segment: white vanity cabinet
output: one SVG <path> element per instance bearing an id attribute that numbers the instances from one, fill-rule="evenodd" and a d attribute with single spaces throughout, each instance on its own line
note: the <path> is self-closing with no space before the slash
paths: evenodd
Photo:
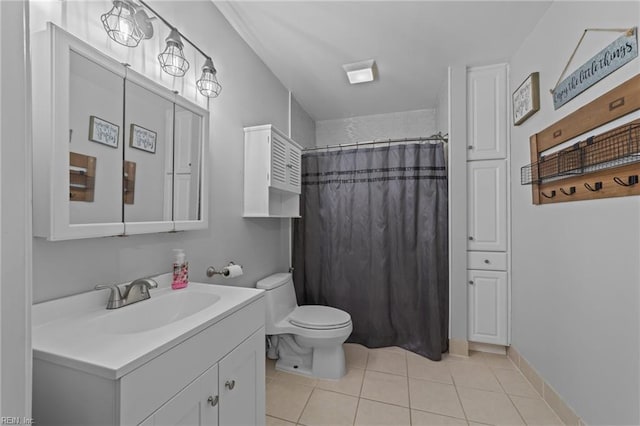
<path id="1" fill-rule="evenodd" d="M 256 425 L 264 423 L 264 332 L 256 332 L 227 355 L 217 364 L 213 366 L 142 422 L 140 426 L 179 425 Z"/>
<path id="2" fill-rule="evenodd" d="M 206 176 L 203 162 L 206 157 L 209 115 L 208 111 L 138 73 L 48 22 L 47 29 L 33 36 L 32 59 L 34 73 L 42 77 L 33 80 L 34 235 L 50 241 L 207 228 Z"/>
<path id="3" fill-rule="evenodd" d="M 299 217 L 299 197 L 301 190 L 301 146 L 270 124 L 245 128 L 244 179 L 244 217 Z"/>
<path id="4" fill-rule="evenodd" d="M 259 290 L 192 283 L 184 290 L 151 290 L 151 299 L 108 312 L 101 297 L 100 306 L 68 313 L 70 303 L 66 299 L 96 300 L 96 293 L 79 295 L 34 306 L 33 414 L 39 425 L 146 425 L 265 425 L 265 310 L 263 292 Z M 210 292 L 220 298 L 209 307 L 163 325 L 161 320 L 157 327 L 146 319 L 134 324 L 117 319 L 142 316 L 164 318 L 165 313 L 153 310 L 170 310 L 163 300 L 185 301 L 187 305 L 176 307 L 177 311 L 206 299 Z"/>

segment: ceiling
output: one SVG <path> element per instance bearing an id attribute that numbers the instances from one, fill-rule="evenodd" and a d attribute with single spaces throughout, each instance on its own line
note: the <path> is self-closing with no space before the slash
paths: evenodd
<path id="1" fill-rule="evenodd" d="M 314 120 L 323 120 L 431 108 L 435 107 L 438 93 L 445 83 L 448 65 L 483 65 L 507 61 L 530 33 L 550 5 L 550 1 L 393 1 L 247 1 L 215 2 L 228 21 L 289 90 Z M 341 65 L 375 58 L 379 78 L 371 83 L 350 85 Z"/>

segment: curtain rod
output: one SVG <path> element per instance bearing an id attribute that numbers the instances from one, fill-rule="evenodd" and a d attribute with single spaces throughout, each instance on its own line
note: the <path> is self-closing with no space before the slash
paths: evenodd
<path id="1" fill-rule="evenodd" d="M 386 143 L 390 144 L 393 143 L 420 142 L 425 141 L 448 142 L 448 134 L 442 135 L 439 131 L 439 133 L 426 137 L 415 137 L 396 139 L 377 139 L 366 141 L 352 143 L 328 145 L 320 147 L 304 148 L 303 151 L 312 151 L 325 149 L 338 148 L 367 145 Z"/>

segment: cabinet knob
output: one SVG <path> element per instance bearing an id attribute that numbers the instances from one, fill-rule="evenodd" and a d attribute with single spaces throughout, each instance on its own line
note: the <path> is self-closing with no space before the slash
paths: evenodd
<path id="1" fill-rule="evenodd" d="M 473 242 L 474 238 L 473 236 L 469 236 L 468 238 L 471 242 L 472 240 Z"/>
<path id="2" fill-rule="evenodd" d="M 227 380 L 229 381 L 226 381 L 225 386 L 226 387 L 230 390 L 233 390 L 235 386 L 235 380 L 230 380 L 232 381 Z"/>
<path id="3" fill-rule="evenodd" d="M 471 285 L 474 285 L 474 281 L 473 280 L 469 280 L 469 282 L 467 282 Z"/>
<path id="4" fill-rule="evenodd" d="M 484 262 L 486 264 L 490 264 L 491 263 L 489 259 L 485 259 Z"/>
<path id="5" fill-rule="evenodd" d="M 468 150 L 472 150 L 473 148 L 472 144 L 471 146 L 470 144 L 468 147 Z"/>
<path id="6" fill-rule="evenodd" d="M 217 394 L 214 398 L 214 396 L 209 396 L 207 400 L 207 401 L 212 407 L 217 405 L 219 400 L 219 396 Z"/>

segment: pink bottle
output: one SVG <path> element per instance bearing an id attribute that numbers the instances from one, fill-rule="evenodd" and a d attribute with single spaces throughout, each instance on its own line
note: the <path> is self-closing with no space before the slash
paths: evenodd
<path id="1" fill-rule="evenodd" d="M 185 261 L 185 252 L 181 249 L 174 249 L 175 255 L 175 261 L 173 265 L 173 271 L 172 290 L 181 289 L 187 287 L 188 283 L 188 262 Z"/>

